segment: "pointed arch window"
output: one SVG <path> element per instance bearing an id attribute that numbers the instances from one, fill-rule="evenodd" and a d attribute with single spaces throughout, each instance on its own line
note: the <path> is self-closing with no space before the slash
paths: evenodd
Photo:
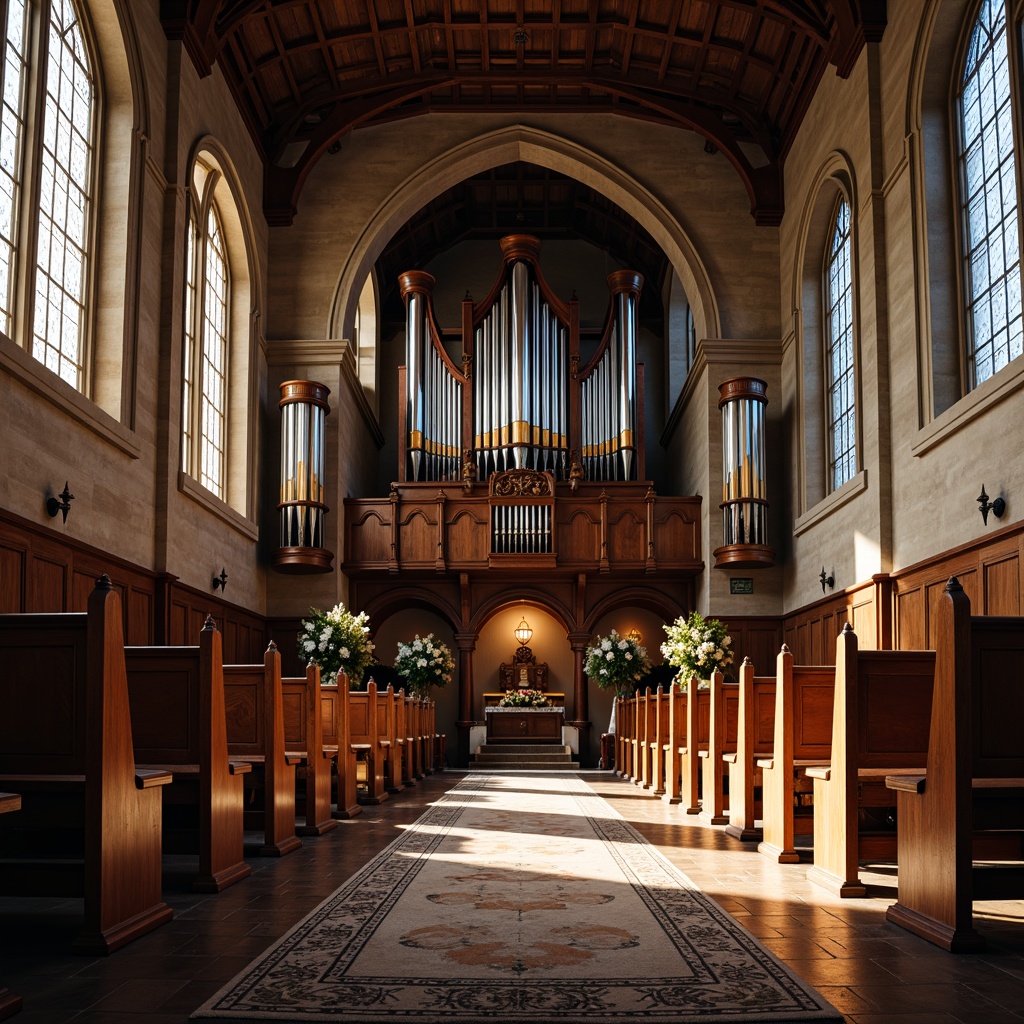
<path id="1" fill-rule="evenodd" d="M 853 285 L 851 267 L 851 240 L 850 207 L 844 196 L 838 201 L 832 223 L 824 270 L 824 355 L 828 474 L 828 490 L 836 490 L 857 474 L 855 371 L 853 315 Z"/>
<path id="2" fill-rule="evenodd" d="M 966 324 L 966 388 L 975 388 L 1024 351 L 1024 330 L 1022 319 L 1020 260 L 1020 233 L 1014 147 L 1014 120 L 1012 103 L 1005 0 L 983 0 L 971 30 L 957 95 L 958 153 Z"/>
<path id="3" fill-rule="evenodd" d="M 71 0 L 40 0 L 38 5 L 41 29 L 36 46 L 31 44 L 34 5 L 24 0 L 7 0 L 0 114 L 0 329 L 33 353 L 34 357 L 79 391 L 87 387 L 87 347 L 97 110 L 95 77 L 78 6 Z"/>
<path id="4" fill-rule="evenodd" d="M 194 183 L 198 201 L 191 217 L 186 247 L 187 255 L 183 369 L 183 470 L 219 498 L 225 499 L 227 433 L 227 393 L 229 341 L 230 276 L 223 226 L 213 196 L 220 174 L 197 162 Z"/>

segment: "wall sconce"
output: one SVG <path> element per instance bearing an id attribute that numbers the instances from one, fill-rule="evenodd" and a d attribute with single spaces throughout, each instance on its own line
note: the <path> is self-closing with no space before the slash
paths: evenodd
<path id="1" fill-rule="evenodd" d="M 821 584 L 823 595 L 826 591 L 826 586 L 830 589 L 834 589 L 835 583 L 834 568 L 831 573 L 827 573 L 823 565 L 819 577 Z"/>
<path id="2" fill-rule="evenodd" d="M 638 645 L 642 645 L 643 637 L 640 631 L 635 627 L 630 630 L 626 637 Z"/>
<path id="3" fill-rule="evenodd" d="M 71 507 L 70 503 L 75 496 L 69 492 L 68 482 L 66 481 L 63 491 L 56 497 L 52 496 L 47 499 L 46 504 L 47 511 L 50 517 L 56 517 L 58 513 L 62 513 L 62 520 L 65 524 Z"/>
<path id="4" fill-rule="evenodd" d="M 720 505 L 724 522 L 724 544 L 714 550 L 715 567 L 727 569 L 769 567 L 774 565 L 774 552 L 767 544 L 766 449 L 765 415 L 767 383 L 756 377 L 733 377 L 719 385 L 723 435 L 723 499 Z"/>
<path id="5" fill-rule="evenodd" d="M 327 399 L 330 391 L 326 385 L 308 380 L 294 380 L 281 383 L 281 456 L 279 513 L 280 517 L 279 546 L 273 557 L 274 569 L 286 573 L 331 572 L 333 553 L 325 548 L 325 517 L 329 507 L 324 503 L 325 489 L 324 484 L 326 453 L 325 420 L 329 407 Z"/>
<path id="6" fill-rule="evenodd" d="M 1001 497 L 997 497 L 990 502 L 983 483 L 980 496 L 976 499 L 978 501 L 984 524 L 987 525 L 988 513 L 991 511 L 996 518 L 1001 518 L 1005 511 L 1005 500 Z"/>
<path id="7" fill-rule="evenodd" d="M 514 635 L 520 646 L 526 646 L 532 637 L 533 631 L 529 626 L 524 616 L 520 623 L 514 631 Z"/>
<path id="8" fill-rule="evenodd" d="M 225 568 L 222 568 L 222 572 L 219 576 L 215 575 L 212 578 L 212 587 L 215 592 L 218 588 L 222 591 L 226 589 L 226 581 L 228 577 Z"/>

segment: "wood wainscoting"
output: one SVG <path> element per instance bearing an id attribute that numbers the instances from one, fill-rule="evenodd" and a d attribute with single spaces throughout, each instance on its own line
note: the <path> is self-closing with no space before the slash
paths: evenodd
<path id="1" fill-rule="evenodd" d="M 121 599 L 125 645 L 136 646 L 198 644 L 200 632 L 208 614 L 212 615 L 223 638 L 223 659 L 230 663 L 261 662 L 267 643 L 266 618 L 181 584 L 174 575 L 151 572 L 90 546 L 41 528 L 8 512 L 0 511 L 0 613 L 53 612 L 84 612 L 99 575 L 108 574 Z"/>

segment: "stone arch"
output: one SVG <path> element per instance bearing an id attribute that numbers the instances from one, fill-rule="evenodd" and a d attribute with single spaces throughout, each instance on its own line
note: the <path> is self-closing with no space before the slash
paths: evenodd
<path id="1" fill-rule="evenodd" d="M 708 272 L 684 229 L 654 194 L 614 164 L 581 145 L 545 131 L 516 124 L 473 138 L 430 162 L 396 188 L 368 222 L 340 274 L 329 317 L 328 337 L 350 337 L 362 287 L 376 260 L 395 230 L 439 193 L 470 176 L 493 167 L 520 160 L 550 168 L 592 186 L 635 218 L 663 249 L 693 304 L 698 337 L 719 337 L 721 332 L 719 309 Z"/>

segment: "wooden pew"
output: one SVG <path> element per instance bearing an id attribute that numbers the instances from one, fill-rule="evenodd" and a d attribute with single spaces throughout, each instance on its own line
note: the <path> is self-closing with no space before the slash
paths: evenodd
<path id="1" fill-rule="evenodd" d="M 409 788 L 416 784 L 413 765 L 413 745 L 414 741 L 411 730 L 411 708 L 410 699 L 402 688 L 396 696 L 396 725 L 395 729 L 397 750 L 395 754 L 395 760 L 396 766 L 399 770 L 401 783 L 404 788 Z"/>
<path id="2" fill-rule="evenodd" d="M 775 711 L 775 688 L 776 680 L 774 676 L 754 676 L 754 665 L 745 657 L 740 669 L 738 700 L 736 748 L 723 754 L 723 760 L 728 764 L 729 782 L 729 819 L 725 829 L 727 834 L 742 841 L 760 841 L 764 831 L 755 824 L 763 818 L 763 802 L 761 798 L 761 771 L 757 766 L 758 760 L 771 756 L 773 748 Z"/>
<path id="3" fill-rule="evenodd" d="M 621 778 L 630 779 L 632 772 L 632 738 L 634 734 L 635 710 L 635 693 L 632 697 L 616 696 L 614 741 L 615 745 L 614 764 L 614 773 Z"/>
<path id="4" fill-rule="evenodd" d="M 649 686 L 642 691 L 638 691 L 636 725 L 634 743 L 636 750 L 635 756 L 637 760 L 637 775 L 633 782 L 645 790 L 653 788 L 652 779 L 654 756 L 654 747 L 656 740 L 656 695 L 652 693 Z"/>
<path id="5" fill-rule="evenodd" d="M 681 802 L 687 814 L 699 814 L 701 810 L 700 799 L 700 755 L 702 750 L 707 751 L 710 738 L 711 698 L 710 688 L 701 688 L 697 677 L 691 677 L 686 683 L 685 731 L 678 752 L 680 766 Z"/>
<path id="6" fill-rule="evenodd" d="M 244 861 L 244 804 L 243 775 L 251 772 L 251 764 L 228 756 L 221 634 L 209 616 L 200 634 L 199 646 L 165 647 L 127 647 L 125 651 L 135 755 L 140 764 L 171 771 L 174 779 L 164 795 L 164 852 L 199 854 L 198 870 L 191 883 L 195 892 L 215 893 L 249 876 L 253 870 Z"/>
<path id="7" fill-rule="evenodd" d="M 726 825 L 729 821 L 725 793 L 725 781 L 729 772 L 724 760 L 725 751 L 734 751 L 736 744 L 739 696 L 738 684 L 726 681 L 722 673 L 716 671 L 712 675 L 710 682 L 708 737 L 707 748 L 698 750 L 698 756 L 701 760 L 701 788 L 700 793 L 701 819 L 713 825 Z"/>
<path id="8" fill-rule="evenodd" d="M 336 828 L 338 822 L 332 815 L 332 776 L 338 755 L 336 743 L 331 750 L 324 744 L 320 670 L 318 665 L 309 663 L 304 677 L 286 677 L 282 679 L 285 739 L 286 750 L 300 759 L 297 769 L 297 811 L 301 806 L 300 817 L 305 821 L 296 827 L 299 835 L 321 835 Z"/>
<path id="9" fill-rule="evenodd" d="M 322 727 L 324 750 L 336 757 L 335 796 L 335 817 L 342 819 L 348 819 L 360 813 L 362 809 L 357 797 L 356 756 L 350 740 L 349 691 L 347 676 L 339 672 L 337 685 L 320 684 Z"/>
<path id="10" fill-rule="evenodd" d="M 758 848 L 759 852 L 781 863 L 795 863 L 800 859 L 794 844 L 796 835 L 809 835 L 812 828 L 811 783 L 804 773 L 807 767 L 828 762 L 830 756 L 835 673 L 835 666 L 795 666 L 789 648 L 784 643 L 777 658 L 776 667 L 774 734 L 771 755 L 756 761 L 762 773 L 763 836 Z"/>
<path id="11" fill-rule="evenodd" d="M 896 860 L 895 821 L 887 828 L 874 819 L 893 803 L 885 784 L 886 775 L 925 767 L 935 668 L 934 651 L 858 651 L 857 637 L 847 622 L 837 641 L 831 752 L 828 765 L 807 768 L 806 774 L 813 779 L 814 809 L 814 864 L 808 871 L 808 879 L 842 897 L 865 896 L 867 889 L 859 880 L 858 861 L 867 859 Z"/>
<path id="12" fill-rule="evenodd" d="M 663 798 L 666 791 L 669 759 L 668 754 L 668 742 L 670 722 L 669 694 L 660 684 L 654 696 L 654 717 L 655 721 L 653 745 L 651 752 L 652 764 L 652 794 Z"/>
<path id="13" fill-rule="evenodd" d="M 388 794 L 384 784 L 384 772 L 387 749 L 381 746 L 381 736 L 379 722 L 379 706 L 376 683 L 370 679 L 366 691 L 349 692 L 348 697 L 350 750 L 364 757 L 366 769 L 366 791 L 357 795 L 358 802 L 365 804 L 378 804 L 387 799 Z M 419 751 L 419 742 L 414 745 Z"/>
<path id="14" fill-rule="evenodd" d="M 398 722 L 398 696 L 394 691 L 393 686 L 389 684 L 385 690 L 378 692 L 378 736 L 381 741 L 385 755 L 384 774 L 384 785 L 388 793 L 397 793 L 402 791 L 402 755 L 405 744 L 399 745 Z"/>
<path id="15" fill-rule="evenodd" d="M 896 791 L 898 822 L 898 901 L 887 909 L 888 920 L 953 953 L 983 950 L 986 942 L 973 926 L 973 900 L 1024 899 L 1024 738 L 1021 731 L 1021 695 L 1024 682 L 1024 618 L 971 616 L 969 599 L 954 576 L 933 611 L 936 642 L 936 670 L 930 722 L 926 774 L 887 777 L 887 785 Z"/>
<path id="16" fill-rule="evenodd" d="M 146 771 L 135 764 L 125 671 L 121 602 L 108 577 L 102 576 L 90 596 L 87 614 L 0 615 L 0 788 L 21 793 L 21 807 L 16 811 L 9 797 L 0 832 L 0 894 L 9 895 L 84 896 L 84 924 L 74 944 L 75 952 L 105 956 L 171 919 L 172 910 L 161 898 L 161 803 L 172 776 L 165 771 Z"/>
<path id="17" fill-rule="evenodd" d="M 300 760 L 299 755 L 286 753 L 281 658 L 276 643 L 270 642 L 262 665 L 223 665 L 228 748 L 228 756 L 251 763 L 253 769 L 246 781 L 247 798 L 258 806 L 245 812 L 245 828 L 263 832 L 263 843 L 258 850 L 261 856 L 282 856 L 301 848 L 302 844 L 296 833 L 296 766 Z"/>
<path id="18" fill-rule="evenodd" d="M 0 989 L 0 1020 L 6 1019 L 12 1016 L 22 1008 L 22 998 L 5 987 Z M 20 794 L 0 792 L 0 814 L 21 810 L 22 803 Z"/>
<path id="19" fill-rule="evenodd" d="M 672 805 L 679 804 L 682 800 L 682 752 L 685 746 L 688 695 L 686 690 L 680 687 L 678 681 L 672 681 L 666 694 L 668 722 L 663 743 L 663 756 L 665 776 L 665 791 L 662 795 L 662 800 Z"/>

